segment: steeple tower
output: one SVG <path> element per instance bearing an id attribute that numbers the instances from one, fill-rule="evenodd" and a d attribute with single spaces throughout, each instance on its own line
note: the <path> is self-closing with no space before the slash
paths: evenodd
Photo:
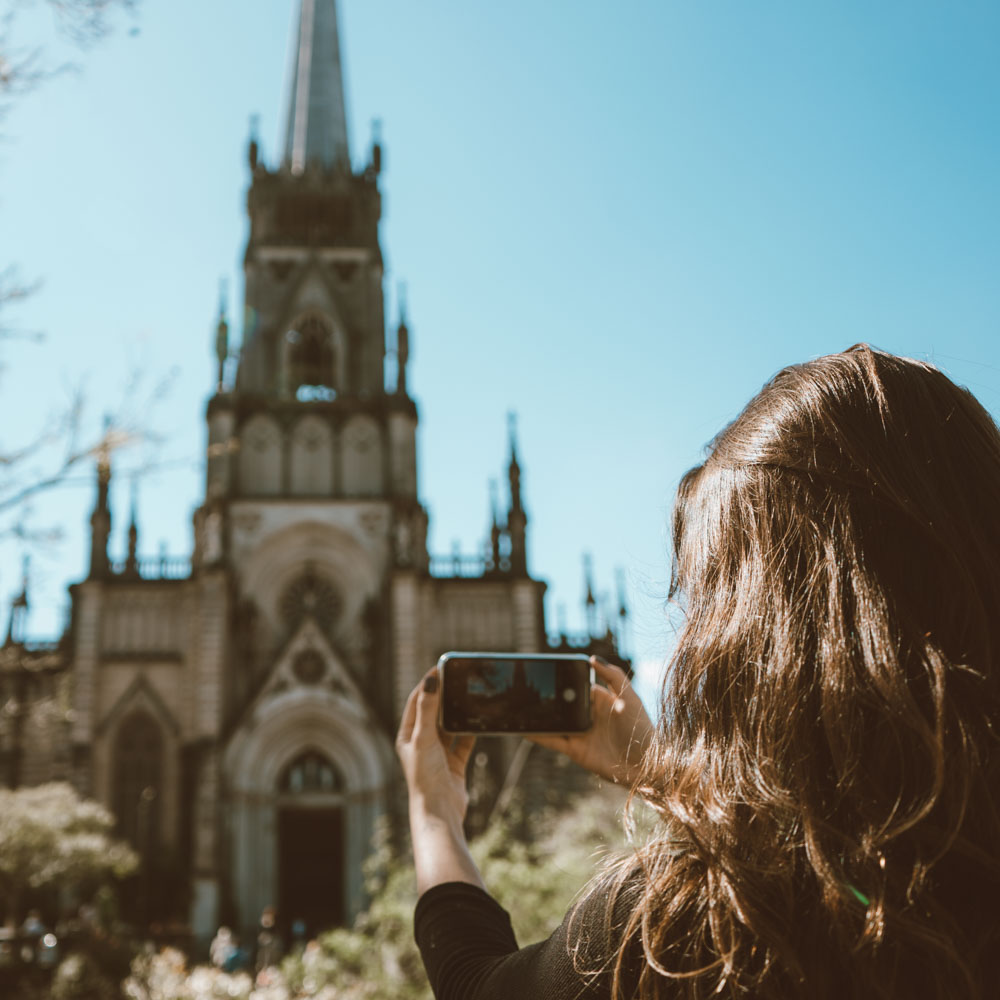
<path id="1" fill-rule="evenodd" d="M 292 403 L 330 403 L 385 394 L 385 331 L 383 309 L 383 263 L 378 233 L 382 205 L 378 185 L 381 145 L 374 143 L 371 162 L 355 172 L 350 163 L 335 0 L 300 0 L 293 73 L 289 83 L 286 140 L 280 164 L 275 169 L 266 164 L 255 144 L 251 148 L 251 182 L 247 205 L 251 229 L 244 259 L 245 275 L 244 325 L 233 393 L 243 399 L 231 401 L 238 409 L 250 396 Z"/>
<path id="2" fill-rule="evenodd" d="M 284 164 L 294 173 L 300 173 L 312 162 L 326 168 L 350 165 L 337 13 L 335 0 L 301 0 L 299 22 L 287 112 Z"/>
<path id="3" fill-rule="evenodd" d="M 349 155 L 336 0 L 299 0 L 285 146 L 280 164 L 270 165 L 255 144 L 251 146 L 248 209 L 250 228 L 244 259 L 243 325 L 232 378 L 227 361 L 234 332 L 221 308 L 216 337 L 216 394 L 208 405 L 208 495 L 214 499 L 280 502 L 292 498 L 399 501 L 400 516 L 416 502 L 416 405 L 409 393 L 407 364 L 412 348 L 404 308 L 396 335 L 397 381 L 387 387 L 387 343 L 383 293 L 384 265 L 379 241 L 381 144 L 376 138 L 369 163 L 353 168 Z M 404 525 L 397 546 L 401 558 L 419 531 Z"/>

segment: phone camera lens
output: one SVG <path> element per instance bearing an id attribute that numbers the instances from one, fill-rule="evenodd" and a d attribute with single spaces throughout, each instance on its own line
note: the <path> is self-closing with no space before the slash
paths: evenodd
<path id="1" fill-rule="evenodd" d="M 577 694 L 574 688 L 566 688 L 563 692 L 563 697 L 566 702 L 572 702 L 576 700 Z"/>

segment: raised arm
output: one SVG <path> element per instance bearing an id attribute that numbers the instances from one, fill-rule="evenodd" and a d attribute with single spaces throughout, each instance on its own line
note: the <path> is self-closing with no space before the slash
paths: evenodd
<path id="1" fill-rule="evenodd" d="M 544 997 L 548 1000 L 578 1000 L 610 997 L 610 965 L 618 952 L 615 929 L 623 925 L 622 911 L 609 923 L 606 897 L 602 892 L 588 896 L 575 920 L 569 915 L 548 940 L 519 949 L 506 913 L 488 894 L 467 847 L 462 825 L 468 802 L 465 774 L 475 738 L 445 735 L 437 727 L 439 698 L 437 672 L 432 670 L 411 694 L 405 707 L 396 744 L 409 790 L 409 814 L 419 895 L 414 932 L 437 1000 L 507 1000 L 512 997 Z M 617 719 L 623 712 L 612 705 L 620 697 L 629 705 L 625 676 L 601 661 L 600 675 L 616 685 L 615 697 L 607 693 L 611 704 L 599 701 Z M 627 753 L 642 719 L 648 722 L 644 711 L 627 726 L 630 737 L 621 744 Z M 632 955 L 628 980 L 633 983 L 638 959 Z"/>
<path id="2" fill-rule="evenodd" d="M 408 789 L 409 818 L 418 890 L 421 894 L 433 886 L 449 882 L 463 882 L 484 888 L 482 879 L 468 850 L 463 828 L 463 822 L 468 803 L 466 769 L 475 740 L 472 736 L 451 737 L 438 730 L 439 678 L 435 669 L 411 692 L 405 707 L 396 742 Z"/>

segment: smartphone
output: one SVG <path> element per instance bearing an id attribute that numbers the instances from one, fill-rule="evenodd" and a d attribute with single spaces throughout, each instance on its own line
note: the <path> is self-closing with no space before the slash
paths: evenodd
<path id="1" fill-rule="evenodd" d="M 448 652 L 438 662 L 442 695 L 440 705 L 440 726 L 444 732 L 486 734 L 583 733 L 591 727 L 591 699 L 592 669 L 588 657 L 581 654 L 525 654 Z"/>

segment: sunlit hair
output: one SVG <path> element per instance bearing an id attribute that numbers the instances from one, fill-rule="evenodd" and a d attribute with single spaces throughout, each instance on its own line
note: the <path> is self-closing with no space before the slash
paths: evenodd
<path id="1" fill-rule="evenodd" d="M 995 995 L 1000 969 L 1000 817 L 998 813 L 998 658 L 1000 654 L 1000 433 L 982 405 L 933 366 L 860 347 L 780 371 L 712 443 L 705 463 L 685 474 L 673 514 L 674 567 L 671 591 L 685 618 L 663 687 L 661 718 L 636 791 L 663 817 L 665 834 L 640 851 L 620 883 L 641 886 L 626 936 L 643 944 L 642 997 L 977 998 Z"/>

